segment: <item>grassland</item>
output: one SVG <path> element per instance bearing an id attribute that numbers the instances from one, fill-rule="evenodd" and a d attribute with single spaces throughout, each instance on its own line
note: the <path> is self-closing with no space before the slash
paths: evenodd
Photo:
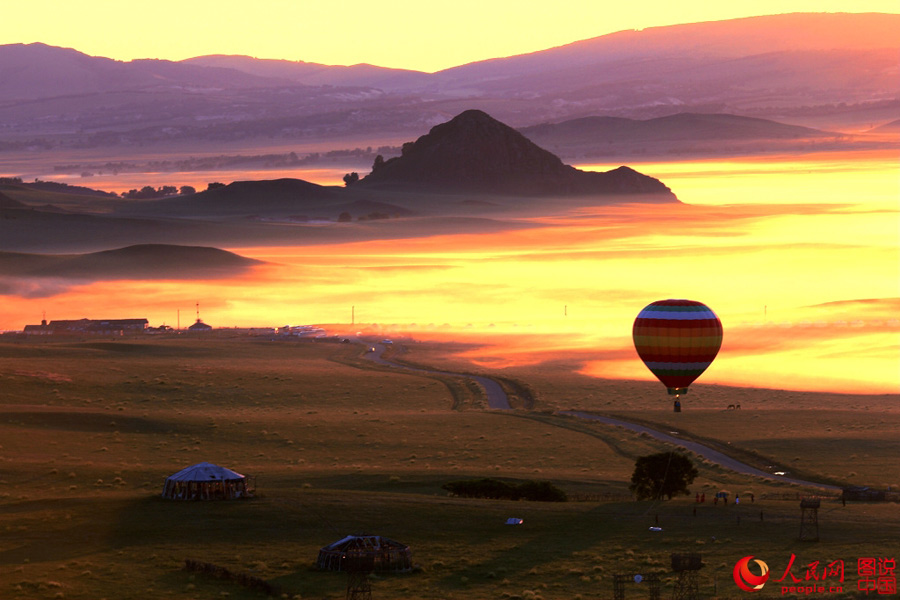
<path id="1" fill-rule="evenodd" d="M 739 597 L 730 573 L 737 559 L 752 554 L 765 559 L 780 577 L 794 552 L 796 576 L 808 562 L 846 560 L 848 593 L 828 597 L 854 597 L 857 557 L 895 556 L 900 529 L 897 505 L 822 501 L 819 543 L 798 542 L 800 488 L 729 472 L 701 459 L 693 490 L 708 494 L 725 489 L 742 495 L 742 505 L 695 505 L 693 497 L 664 502 L 631 502 L 626 489 L 636 456 L 666 449 L 658 441 L 625 430 L 556 416 L 553 410 L 575 408 L 647 421 L 732 448 L 735 453 L 784 466 L 795 475 L 882 487 L 900 483 L 897 465 L 900 413 L 896 396 L 851 396 L 695 386 L 682 414 L 673 416 L 655 384 L 581 377 L 566 360 L 493 372 L 527 385 L 537 399 L 533 410 L 488 411 L 462 382 L 382 368 L 359 359 L 359 345 L 177 337 L 173 338 L 0 343 L 0 599 L 260 598 L 260 593 L 181 569 L 187 557 L 255 575 L 281 586 L 290 597 L 334 599 L 345 596 L 346 577 L 312 568 L 319 548 L 352 532 L 380 534 L 410 544 L 418 569 L 412 574 L 373 577 L 374 598 L 609 598 L 614 574 L 660 574 L 669 597 L 674 576 L 669 567 L 670 552 L 701 551 L 706 565 L 699 578 L 704 596 Z M 199 461 L 210 461 L 256 477 L 258 497 L 246 501 L 181 503 L 159 498 L 165 476 Z M 440 486 L 448 480 L 481 476 L 549 480 L 581 501 L 553 504 L 448 498 Z M 478 370 L 452 355 L 453 345 L 412 345 L 404 358 L 443 369 Z M 503 525 L 510 515 L 525 519 L 521 527 Z M 737 401 L 742 411 L 722 410 Z M 764 592 L 781 595 L 772 583 Z M 628 596 L 647 596 L 636 587 Z"/>

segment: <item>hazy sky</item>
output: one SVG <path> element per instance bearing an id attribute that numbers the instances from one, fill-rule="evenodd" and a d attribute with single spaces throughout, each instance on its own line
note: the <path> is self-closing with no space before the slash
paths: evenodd
<path id="1" fill-rule="evenodd" d="M 346 0 L 339 3 L 313 2 L 309 0 L 259 0 L 252 2 L 229 0 L 161 0 L 127 3 L 116 0 L 31 0 L 4 5 L 0 44 L 42 42 L 56 46 L 71 47 L 88 54 L 126 60 L 137 58 L 162 58 L 176 60 L 207 54 L 244 54 L 261 58 L 279 58 L 329 64 L 353 64 L 365 62 L 382 66 L 433 71 L 478 60 L 530 52 L 627 29 L 790 12 L 900 12 L 897 0 L 740 0 L 712 3 L 707 0 L 606 2 L 578 0 L 556 0 L 539 4 L 505 0 L 456 0 L 449 2 Z"/>

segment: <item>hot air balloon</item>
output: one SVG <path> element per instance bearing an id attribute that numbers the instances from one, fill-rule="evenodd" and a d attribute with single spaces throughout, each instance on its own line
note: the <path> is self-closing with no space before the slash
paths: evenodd
<path id="1" fill-rule="evenodd" d="M 633 340 L 638 354 L 648 368 L 667 388 L 669 395 L 676 395 L 675 410 L 680 411 L 679 396 L 687 393 L 688 386 L 707 369 L 714 359 L 721 345 L 723 332 L 720 320 L 712 310 L 700 302 L 682 299 L 669 299 L 654 302 L 645 307 L 638 315 L 633 326 Z"/>

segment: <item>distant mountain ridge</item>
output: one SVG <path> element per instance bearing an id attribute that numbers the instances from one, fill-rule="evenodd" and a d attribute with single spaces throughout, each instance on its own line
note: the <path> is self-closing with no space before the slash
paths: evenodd
<path id="1" fill-rule="evenodd" d="M 594 196 L 601 197 L 624 196 L 645 201 L 677 202 L 675 195 L 660 181 L 624 166 L 605 173 L 580 171 L 564 163 L 554 154 L 541 148 L 513 129 L 480 110 L 468 110 L 435 127 L 416 141 L 405 144 L 402 156 L 376 163 L 371 173 L 347 188 L 323 186 L 297 179 L 241 181 L 195 194 L 126 204 L 115 213 L 121 216 L 164 215 L 174 217 L 228 219 L 253 217 L 285 219 L 296 222 L 320 219 L 335 219 L 343 212 L 357 215 L 375 213 L 390 217 L 410 216 L 416 213 L 416 201 L 407 199 L 408 206 L 394 205 L 390 191 L 433 194 L 457 194 L 525 196 Z"/>
<path id="2" fill-rule="evenodd" d="M 90 56 L 73 49 L 55 47 L 40 43 L 0 45 L 0 80 L 6 83 L 0 87 L 0 100 L 25 100 L 77 95 L 172 88 L 198 92 L 204 88 L 222 88 L 241 89 L 275 87 L 285 83 L 231 69 L 197 66 L 173 61 L 146 59 L 123 62 L 107 58 Z"/>
<path id="3" fill-rule="evenodd" d="M 587 117 L 554 123 L 546 123 L 518 129 L 522 133 L 533 140 L 549 143 L 558 143 L 564 140 L 603 142 L 636 141 L 717 140 L 748 139 L 786 139 L 832 137 L 840 134 L 800 126 L 788 125 L 764 119 L 725 114 L 678 113 L 673 115 L 644 120 L 639 120 L 616 117 Z"/>
<path id="4" fill-rule="evenodd" d="M 586 117 L 553 123 L 545 123 L 518 129 L 528 138 L 562 156 L 585 158 L 613 153 L 620 156 L 651 155 L 655 154 L 669 156 L 714 154 L 717 150 L 735 153 L 785 151 L 808 148 L 812 144 L 836 144 L 847 137 L 843 134 L 776 122 L 771 120 L 725 114 L 679 113 L 645 120 L 628 119 L 621 117 Z"/>
<path id="5" fill-rule="evenodd" d="M 821 52 L 844 48 L 855 52 L 897 48 L 896 26 L 900 21 L 900 15 L 873 13 L 791 13 L 654 27 L 637 30 L 625 30 L 512 57 L 492 58 L 456 66 L 431 74 L 411 70 L 395 69 L 370 65 L 334 66 L 308 62 L 250 58 L 246 56 L 211 55 L 185 59 L 184 63 L 231 68 L 253 75 L 291 79 L 310 85 L 365 85 L 395 89 L 402 86 L 441 85 L 459 79 L 471 85 L 480 79 L 511 80 L 530 72 L 584 67 L 592 64 L 642 60 L 649 54 L 676 56 L 689 53 L 708 58 L 718 57 L 727 59 L 771 53 L 792 52 Z M 386 83 L 392 76 L 397 78 L 391 83 Z"/>
<path id="6" fill-rule="evenodd" d="M 385 90 L 406 89 L 427 83 L 429 75 L 419 71 L 403 69 L 395 69 L 365 64 L 345 66 L 273 59 L 259 59 L 242 55 L 207 55 L 180 61 L 185 64 L 208 67 L 228 68 L 256 76 L 277 78 L 307 85 L 324 85 L 380 88 Z"/>
<path id="7" fill-rule="evenodd" d="M 874 127 L 900 118 L 900 80 L 896 72 L 900 14 L 798 13 L 623 31 L 523 55 L 479 61 L 430 74 L 368 65 L 341 66 L 229 56 L 198 57 L 179 62 L 148 60 L 121 62 L 42 44 L 0 46 L 0 120 L 16 134 L 0 139 L 0 150 L 21 151 L 34 146 L 72 144 L 87 147 L 141 145 L 203 140 L 218 144 L 229 141 L 322 139 L 330 136 L 407 134 L 446 120 L 465 109 L 478 108 L 515 127 L 600 115 L 644 120 L 680 112 L 733 114 L 818 125 L 837 121 Z"/>
<path id="8" fill-rule="evenodd" d="M 0 257 L 0 289 L 31 289 L 3 281 L 4 272 L 10 278 L 141 278 L 153 273 L 154 277 L 208 277 L 249 264 L 239 257 L 213 249 L 183 249 L 184 242 L 220 246 L 282 244 L 407 238 L 416 235 L 454 234 L 463 231 L 499 231 L 521 227 L 517 217 L 527 210 L 551 210 L 556 200 L 568 207 L 620 203 L 678 203 L 676 196 L 661 182 L 624 166 L 605 173 L 579 171 L 480 110 L 468 110 L 406 145 L 404 155 L 384 162 L 363 180 L 345 187 L 325 186 L 293 178 L 238 182 L 192 194 L 145 200 L 114 200 L 7 184 L 1 191 L 9 200 L 0 200 L 0 219 L 4 224 L 0 248 L 9 252 L 88 251 L 138 243 L 142 246 L 78 256 L 23 255 Z M 66 211 L 45 206 L 50 199 L 65 201 Z M 49 282 L 35 288 L 35 293 L 54 287 Z M 97 211 L 98 201 L 106 210 Z"/>

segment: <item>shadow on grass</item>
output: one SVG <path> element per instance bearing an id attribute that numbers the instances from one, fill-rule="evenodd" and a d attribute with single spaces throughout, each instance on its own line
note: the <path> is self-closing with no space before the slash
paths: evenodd
<path id="1" fill-rule="evenodd" d="M 112 432 L 146 434 L 169 433 L 189 434 L 207 430 L 203 425 L 138 417 L 130 417 L 117 414 L 113 415 L 107 412 L 94 412 L 63 410 L 43 410 L 39 411 L 16 411 L 0 412 L 0 422 L 17 425 L 49 429 L 85 432 Z"/>
<path id="2" fill-rule="evenodd" d="M 765 522 L 758 521 L 759 507 L 713 507 L 707 504 L 695 513 L 693 502 L 629 502 L 600 504 L 588 510 L 565 514 L 540 513 L 531 518 L 526 517 L 523 525 L 503 525 L 501 520 L 482 532 L 483 537 L 506 546 L 492 551 L 489 558 L 457 567 L 449 565 L 438 567 L 443 571 L 436 585 L 444 589 L 463 589 L 507 580 L 526 586 L 573 576 L 569 568 L 578 566 L 573 572 L 580 575 L 585 564 L 593 564 L 608 573 L 620 569 L 650 572 L 661 569 L 667 571 L 671 552 L 713 551 L 710 545 L 718 547 L 716 540 L 726 540 L 727 544 L 746 542 L 752 546 L 779 540 L 790 548 L 796 539 L 796 517 L 767 508 L 768 515 Z M 645 556 L 652 556 L 654 562 L 650 565 L 643 563 Z M 662 531 L 650 529 L 662 525 Z"/>
<path id="3" fill-rule="evenodd" d="M 212 547 L 241 547 L 250 538 L 256 543 L 283 543 L 287 532 L 297 535 L 314 524 L 295 511 L 263 499 L 185 502 L 168 500 L 154 494 L 136 499 L 72 498 L 38 500 L 4 505 L 4 513 L 18 514 L 17 520 L 21 523 L 13 538 L 15 546 L 0 552 L 0 564 L 69 560 L 89 555 L 132 548 L 174 546 L 182 549 L 185 558 L 193 556 L 203 558 L 205 551 Z"/>
<path id="4" fill-rule="evenodd" d="M 216 545 L 240 547 L 250 538 L 257 543 L 282 542 L 287 532 L 298 533 L 306 526 L 296 511 L 292 511 L 262 498 L 202 501 L 180 501 L 151 496 L 121 505 L 109 531 L 108 544 L 116 548 L 120 547 L 175 543 L 184 548 L 186 557 L 193 551 Z"/>

